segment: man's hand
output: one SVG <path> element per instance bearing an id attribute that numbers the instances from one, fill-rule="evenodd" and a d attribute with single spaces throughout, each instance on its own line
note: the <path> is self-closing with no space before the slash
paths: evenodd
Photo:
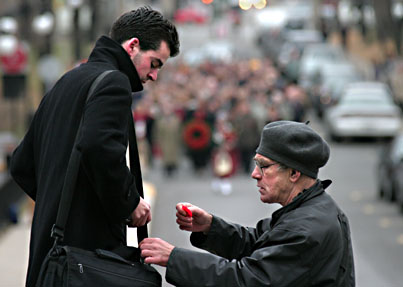
<path id="1" fill-rule="evenodd" d="M 131 215 L 131 221 L 128 225 L 131 227 L 139 227 L 144 225 L 151 221 L 151 211 L 150 204 L 146 202 L 143 198 L 140 197 L 140 201 L 138 205 Z"/>
<path id="2" fill-rule="evenodd" d="M 144 259 L 144 262 L 148 264 L 155 264 L 166 267 L 169 257 L 171 253 L 174 248 L 174 246 L 159 238 L 146 238 L 140 242 L 139 247 L 141 250 L 141 255 Z"/>
<path id="3" fill-rule="evenodd" d="M 207 233 L 210 229 L 211 224 L 212 220 L 212 215 L 208 213 L 202 209 L 189 203 L 178 203 L 176 206 L 177 213 L 176 211 L 177 220 L 176 221 L 180 229 L 193 232 L 202 232 Z M 183 209 L 183 205 L 187 207 L 191 211 L 192 217 L 189 217 L 188 213 Z"/>

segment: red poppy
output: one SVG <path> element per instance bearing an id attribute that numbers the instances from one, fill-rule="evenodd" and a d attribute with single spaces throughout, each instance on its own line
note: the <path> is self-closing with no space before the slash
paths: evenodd
<path id="1" fill-rule="evenodd" d="M 211 139 L 211 130 L 208 124 L 203 121 L 199 120 L 194 120 L 190 122 L 185 126 L 183 134 L 184 140 L 187 146 L 191 149 L 195 150 L 202 149 L 206 148 L 209 144 Z"/>

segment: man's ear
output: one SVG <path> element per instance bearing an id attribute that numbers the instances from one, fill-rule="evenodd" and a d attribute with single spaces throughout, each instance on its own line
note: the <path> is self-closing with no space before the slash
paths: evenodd
<path id="1" fill-rule="evenodd" d="M 131 57 L 135 56 L 140 50 L 140 46 L 138 38 L 134 37 L 125 41 L 122 45 L 122 46 L 126 51 L 129 55 Z"/>
<path id="2" fill-rule="evenodd" d="M 298 180 L 301 175 L 302 174 L 298 171 L 294 169 L 291 169 L 290 176 L 291 180 L 294 181 Z"/>

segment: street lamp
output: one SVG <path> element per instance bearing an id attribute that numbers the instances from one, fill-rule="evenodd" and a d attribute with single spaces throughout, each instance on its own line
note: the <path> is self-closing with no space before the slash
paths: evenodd
<path id="1" fill-rule="evenodd" d="M 12 54 L 16 49 L 18 45 L 18 41 L 16 37 L 13 35 L 3 34 L 5 35 L 0 35 L 0 56 Z"/>
<path id="2" fill-rule="evenodd" d="M 14 100 L 25 95 L 26 89 L 26 77 L 27 59 L 28 57 L 26 48 L 20 40 L 16 36 L 18 25 L 16 19 L 9 17 L 2 17 L 0 20 L 0 64 L 2 87 L 2 93 L 0 92 L 3 98 L 8 100 L 10 106 L 8 111 L 9 117 L 10 130 L 16 130 L 18 126 L 20 117 L 18 108 Z"/>
<path id="3" fill-rule="evenodd" d="M 74 50 L 75 60 L 78 60 L 77 61 L 81 59 L 81 39 L 80 20 L 79 22 L 80 16 L 80 9 L 83 4 L 83 0 L 68 0 L 67 3 L 73 10 L 74 11 L 73 22 L 73 36 L 74 42 L 73 40 Z"/>
<path id="4" fill-rule="evenodd" d="M 18 29 L 18 24 L 16 19 L 12 17 L 3 17 L 1 18 L 0 19 L 0 31 L 9 34 L 16 34 Z"/>
<path id="5" fill-rule="evenodd" d="M 18 45 L 18 40 L 15 35 L 18 29 L 18 24 L 16 20 L 12 17 L 3 17 L 1 18 L 0 19 L 0 56 L 5 55 L 9 55 L 15 51 Z"/>
<path id="6" fill-rule="evenodd" d="M 248 10 L 253 6 L 257 9 L 261 9 L 265 7 L 267 3 L 267 1 L 265 0 L 239 0 L 239 7 L 243 10 Z"/>
<path id="7" fill-rule="evenodd" d="M 50 11 L 46 11 L 41 14 L 35 16 L 32 22 L 32 30 L 41 38 L 45 40 L 43 41 L 37 40 L 39 51 L 40 56 L 52 53 L 51 52 L 51 37 L 55 24 L 54 26 L 55 21 L 53 13 Z"/>
<path id="8" fill-rule="evenodd" d="M 32 26 L 33 31 L 39 35 L 43 36 L 47 36 L 48 35 L 52 32 L 54 25 L 54 17 L 52 13 L 50 12 L 46 12 L 42 14 L 37 16 L 33 19 Z"/>

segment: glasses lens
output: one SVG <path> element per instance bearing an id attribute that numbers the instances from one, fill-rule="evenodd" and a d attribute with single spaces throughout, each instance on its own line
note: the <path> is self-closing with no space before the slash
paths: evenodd
<path id="1" fill-rule="evenodd" d="M 276 163 L 272 163 L 264 164 L 256 160 L 253 161 L 255 161 L 255 165 L 256 165 L 261 175 L 265 174 L 264 173 L 264 169 L 263 171 L 264 168 L 268 168 L 272 166 L 278 164 Z"/>
<path id="2" fill-rule="evenodd" d="M 262 176 L 263 174 L 263 170 L 260 163 L 256 160 L 255 159 L 255 164 L 258 169 L 259 172 Z"/>

